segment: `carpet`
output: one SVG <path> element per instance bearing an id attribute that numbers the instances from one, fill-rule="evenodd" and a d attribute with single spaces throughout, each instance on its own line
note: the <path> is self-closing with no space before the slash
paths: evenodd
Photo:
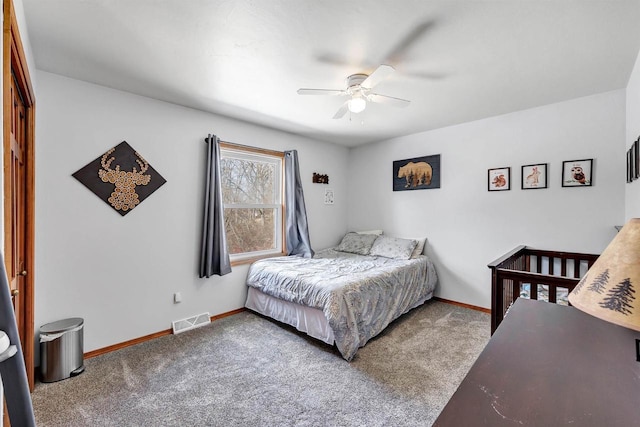
<path id="1" fill-rule="evenodd" d="M 345 362 L 335 348 L 301 334 L 294 329 L 248 311 L 218 320 L 207 326 L 180 334 L 163 337 L 86 360 L 86 371 L 79 376 L 54 383 L 37 383 L 32 396 L 37 426 L 428 426 L 433 423 L 490 338 L 490 318 L 487 314 L 436 301 L 429 301 L 397 320 L 360 350 L 351 363 Z"/>

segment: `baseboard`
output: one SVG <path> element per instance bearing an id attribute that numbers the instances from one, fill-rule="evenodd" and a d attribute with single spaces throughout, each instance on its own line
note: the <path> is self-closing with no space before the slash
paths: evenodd
<path id="1" fill-rule="evenodd" d="M 434 300 L 449 304 L 458 306 L 478 311 L 490 314 L 492 309 L 477 306 L 450 300 L 438 297 L 433 297 Z"/>
<path id="2" fill-rule="evenodd" d="M 137 338 L 109 346 L 84 353 L 84 358 L 87 359 L 138 344 L 154 339 L 172 334 L 172 329 L 168 329 Z M 433 300 L 466 308 L 490 314 L 491 310 L 490 309 L 459 302 L 438 297 L 433 297 Z M 216 320 L 246 311 L 246 308 L 243 307 L 238 309 L 212 316 L 211 317 L 212 322 Z"/>
<path id="3" fill-rule="evenodd" d="M 94 350 L 84 353 L 84 358 L 86 359 L 94 357 L 131 346 L 145 342 L 153 339 L 172 334 L 172 329 L 166 329 L 158 332 L 137 338 L 102 348 Z M 241 308 L 217 315 L 211 316 L 211 320 L 212 322 L 219 319 L 240 313 L 247 309 L 243 307 Z"/>
<path id="4" fill-rule="evenodd" d="M 154 339 L 172 334 L 172 329 L 168 329 L 137 338 L 109 346 L 84 353 L 84 358 L 87 359 L 138 344 Z M 437 297 L 433 297 L 434 300 L 486 313 L 491 313 L 490 309 L 477 306 Z M 212 316 L 211 317 L 212 322 L 216 320 L 246 311 L 246 308 L 243 307 L 238 309 Z"/>

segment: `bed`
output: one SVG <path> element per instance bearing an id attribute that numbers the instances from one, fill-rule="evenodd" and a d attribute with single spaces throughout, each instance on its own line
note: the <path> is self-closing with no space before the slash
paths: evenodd
<path id="1" fill-rule="evenodd" d="M 357 233 L 347 233 L 338 247 L 320 251 L 312 258 L 292 256 L 263 259 L 252 264 L 247 275 L 248 295 L 245 306 L 256 312 L 292 326 L 314 338 L 336 346 L 346 361 L 352 360 L 359 348 L 365 345 L 367 341 L 378 334 L 392 321 L 431 298 L 437 282 L 437 276 L 432 262 L 422 254 L 422 247 L 417 240 L 401 239 L 385 236 L 358 237 Z"/>

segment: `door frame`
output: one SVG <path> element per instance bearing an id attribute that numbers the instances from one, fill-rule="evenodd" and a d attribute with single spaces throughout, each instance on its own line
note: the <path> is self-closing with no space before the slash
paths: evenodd
<path id="1" fill-rule="evenodd" d="M 3 184 L 4 222 L 4 250 L 6 268 L 10 265 L 10 238 L 7 228 L 11 224 L 12 218 L 11 200 L 10 196 L 11 184 L 9 179 L 11 167 L 10 155 L 11 143 L 11 117 L 12 111 L 11 88 L 12 71 L 15 76 L 18 88 L 23 96 L 26 110 L 26 148 L 25 152 L 26 186 L 25 264 L 25 270 L 29 272 L 24 278 L 24 311 L 25 339 L 22 346 L 30 390 L 34 389 L 34 338 L 35 334 L 34 325 L 34 280 L 35 264 L 34 260 L 35 250 L 35 118 L 35 99 L 27 62 L 25 56 L 12 0 L 3 0 L 3 51 L 2 55 L 3 79 Z"/>

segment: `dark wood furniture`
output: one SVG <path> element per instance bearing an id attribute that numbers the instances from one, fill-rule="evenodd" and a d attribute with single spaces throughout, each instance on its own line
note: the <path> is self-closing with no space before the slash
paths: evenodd
<path id="1" fill-rule="evenodd" d="M 518 299 L 436 421 L 434 426 L 559 426 L 563 425 L 582 426 L 640 426 L 640 363 L 635 360 L 635 339 L 640 337 L 640 333 L 598 319 L 571 307 L 524 299 Z"/>
<path id="2" fill-rule="evenodd" d="M 540 289 L 544 287 L 548 302 L 556 303 L 558 290 L 564 289 L 565 293 L 571 292 L 580 279 L 597 259 L 599 255 L 533 249 L 526 246 L 520 246 L 487 265 L 492 271 L 492 288 L 491 331 L 493 335 L 509 308 L 520 295 L 523 284 L 529 284 L 531 299 L 538 299 Z"/>

